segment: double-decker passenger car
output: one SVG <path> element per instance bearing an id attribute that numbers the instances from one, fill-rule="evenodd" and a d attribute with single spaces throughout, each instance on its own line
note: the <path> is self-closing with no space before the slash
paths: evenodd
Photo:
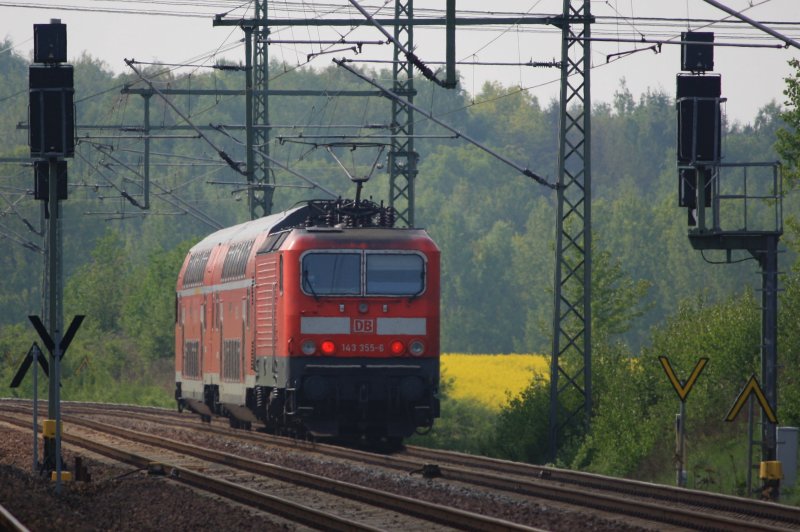
<path id="1" fill-rule="evenodd" d="M 397 442 L 417 430 L 429 428 L 438 415 L 440 252 L 425 230 L 393 228 L 395 210 L 366 201 L 311 201 L 285 212 L 231 227 L 209 235 L 190 250 L 177 280 L 176 319 L 176 398 L 179 408 L 187 407 L 209 420 L 211 415 L 229 416 L 232 426 L 243 427 L 260 420 L 271 430 L 336 437 L 353 437 Z"/>

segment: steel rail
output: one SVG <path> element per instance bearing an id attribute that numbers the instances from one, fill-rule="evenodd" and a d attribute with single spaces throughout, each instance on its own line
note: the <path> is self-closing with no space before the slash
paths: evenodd
<path id="1" fill-rule="evenodd" d="M 742 513 L 776 521 L 783 521 L 800 528 L 800 508 L 771 502 L 647 482 L 552 467 L 514 462 L 493 458 L 412 446 L 406 446 L 406 454 L 421 460 L 439 460 L 483 470 L 490 469 L 496 472 L 527 476 L 611 491 L 698 506 L 702 506 L 716 510 Z"/>
<path id="2" fill-rule="evenodd" d="M 0 530 L 12 532 L 29 532 L 29 529 L 22 524 L 13 514 L 0 504 Z"/>
<path id="3" fill-rule="evenodd" d="M 729 512 L 741 513 L 774 521 L 782 521 L 796 527 L 800 524 L 800 509 L 773 503 L 606 476 L 451 452 L 411 446 L 406 448 L 411 457 L 389 456 L 323 444 L 309 443 L 261 434 L 254 434 L 203 425 L 202 430 L 249 440 L 264 442 L 350 460 L 355 460 L 384 467 L 411 472 L 419 471 L 426 462 L 420 460 L 437 460 L 451 465 L 438 464 L 443 478 L 533 497 L 557 500 L 583 507 L 592 507 L 637 516 L 646 515 L 648 519 L 691 527 L 699 525 L 723 528 L 727 530 L 787 530 L 783 528 L 757 524 L 730 517 L 709 515 L 700 510 L 668 508 L 656 503 L 631 501 L 620 496 L 587 493 L 582 487 L 644 497 Z M 176 422 L 169 425 L 198 429 L 196 423 Z M 451 464 L 481 469 L 479 473 L 467 470 Z M 555 485 L 554 481 L 574 485 L 570 487 Z M 157 411 L 146 415 L 159 415 Z M 508 478 L 509 473 L 518 478 Z"/>
<path id="4" fill-rule="evenodd" d="M 154 446 L 253 473 L 257 473 L 278 480 L 322 491 L 397 512 L 446 525 L 469 530 L 492 531 L 506 530 L 511 531 L 534 531 L 536 528 L 457 509 L 449 508 L 419 500 L 336 480 L 275 465 L 256 461 L 231 454 L 163 438 L 77 417 L 73 414 L 64 416 L 64 422 L 117 436 L 141 443 Z M 64 440 L 69 442 L 78 441 L 81 446 L 90 441 L 68 433 Z M 5 420 L 10 419 L 0 414 L 0 419 Z M 183 469 L 178 469 L 179 475 L 184 475 Z"/>
<path id="5" fill-rule="evenodd" d="M 215 478 L 172 464 L 161 463 L 170 471 L 170 477 L 186 484 L 286 518 L 292 521 L 323 530 L 352 531 L 373 531 L 380 530 L 332 514 L 301 505 L 292 501 L 244 487 L 231 482 Z M 146 469 L 154 461 L 150 458 L 70 433 L 65 433 L 64 441 L 141 469 Z M 23 423 L 19 419 L 0 414 L 0 420 L 23 427 Z"/>

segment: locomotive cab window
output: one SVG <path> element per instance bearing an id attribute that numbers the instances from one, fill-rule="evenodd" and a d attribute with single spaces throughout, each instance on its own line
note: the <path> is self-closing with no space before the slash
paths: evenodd
<path id="1" fill-rule="evenodd" d="M 302 292 L 315 297 L 324 296 L 416 296 L 421 294 L 425 287 L 425 261 L 422 255 L 414 253 L 376 252 L 337 252 L 316 251 L 306 253 L 302 259 Z"/>
<path id="2" fill-rule="evenodd" d="M 367 253 L 366 258 L 366 295 L 399 295 L 406 296 L 419 295 L 424 290 L 424 263 L 422 257 L 416 254 L 383 254 Z"/>
<path id="3" fill-rule="evenodd" d="M 309 253 L 302 258 L 302 286 L 305 293 L 315 296 L 326 295 L 359 295 L 361 292 L 360 253 Z"/>

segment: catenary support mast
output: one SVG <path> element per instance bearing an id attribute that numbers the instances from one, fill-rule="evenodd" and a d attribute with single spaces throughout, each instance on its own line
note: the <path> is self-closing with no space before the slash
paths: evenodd
<path id="1" fill-rule="evenodd" d="M 392 115 L 391 127 L 392 135 L 389 160 L 390 198 L 389 204 L 398 211 L 398 225 L 414 227 L 414 183 L 417 172 L 417 154 L 414 148 L 414 133 L 413 110 L 408 106 L 404 106 L 393 100 L 391 109 Z M 407 94 L 408 103 L 413 103 L 414 86 L 412 64 L 399 47 L 395 45 L 393 60 L 393 91 L 397 94 Z M 395 0 L 395 19 L 408 21 L 408 24 L 398 24 L 394 26 L 394 37 L 397 42 L 404 46 L 406 50 L 414 50 L 413 24 L 413 0 Z"/>
<path id="2" fill-rule="evenodd" d="M 591 123 L 590 76 L 590 31 L 591 17 L 589 0 L 564 0 L 563 6 L 559 152 L 559 178 L 556 230 L 556 260 L 554 278 L 554 304 L 550 391 L 549 454 L 551 460 L 555 460 L 560 443 L 582 415 L 584 428 L 587 431 L 592 407 L 591 370 L 591 179 L 590 150 Z"/>
<path id="3" fill-rule="evenodd" d="M 256 147 L 267 155 L 270 156 L 269 135 L 269 105 L 268 91 L 269 87 L 268 41 L 269 29 L 267 25 L 258 24 L 253 27 L 252 32 L 254 38 L 252 63 L 253 69 L 253 96 L 252 100 L 253 126 L 252 133 L 253 145 L 247 147 L 251 150 Z M 275 182 L 273 173 L 268 159 L 264 157 L 254 157 L 253 162 L 253 175 L 248 175 L 250 219 L 255 219 L 271 214 Z M 255 19 L 267 21 L 268 17 L 268 0 L 255 0 Z"/>

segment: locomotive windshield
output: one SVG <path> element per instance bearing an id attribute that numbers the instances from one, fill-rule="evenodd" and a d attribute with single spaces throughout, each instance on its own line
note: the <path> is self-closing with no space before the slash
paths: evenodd
<path id="1" fill-rule="evenodd" d="M 416 295 L 422 293 L 424 286 L 424 264 L 421 256 L 414 254 L 366 254 L 366 294 L 371 295 Z"/>
<path id="2" fill-rule="evenodd" d="M 361 294 L 360 269 L 361 256 L 357 253 L 310 253 L 303 258 L 302 284 L 304 291 L 316 296 L 323 295 L 357 295 Z"/>
<path id="3" fill-rule="evenodd" d="M 304 255 L 302 261 L 302 287 L 304 292 L 315 297 L 326 295 L 366 295 L 415 296 L 424 292 L 425 266 L 423 257 L 416 253 L 371 252 L 362 253 L 344 252 L 311 252 Z"/>

